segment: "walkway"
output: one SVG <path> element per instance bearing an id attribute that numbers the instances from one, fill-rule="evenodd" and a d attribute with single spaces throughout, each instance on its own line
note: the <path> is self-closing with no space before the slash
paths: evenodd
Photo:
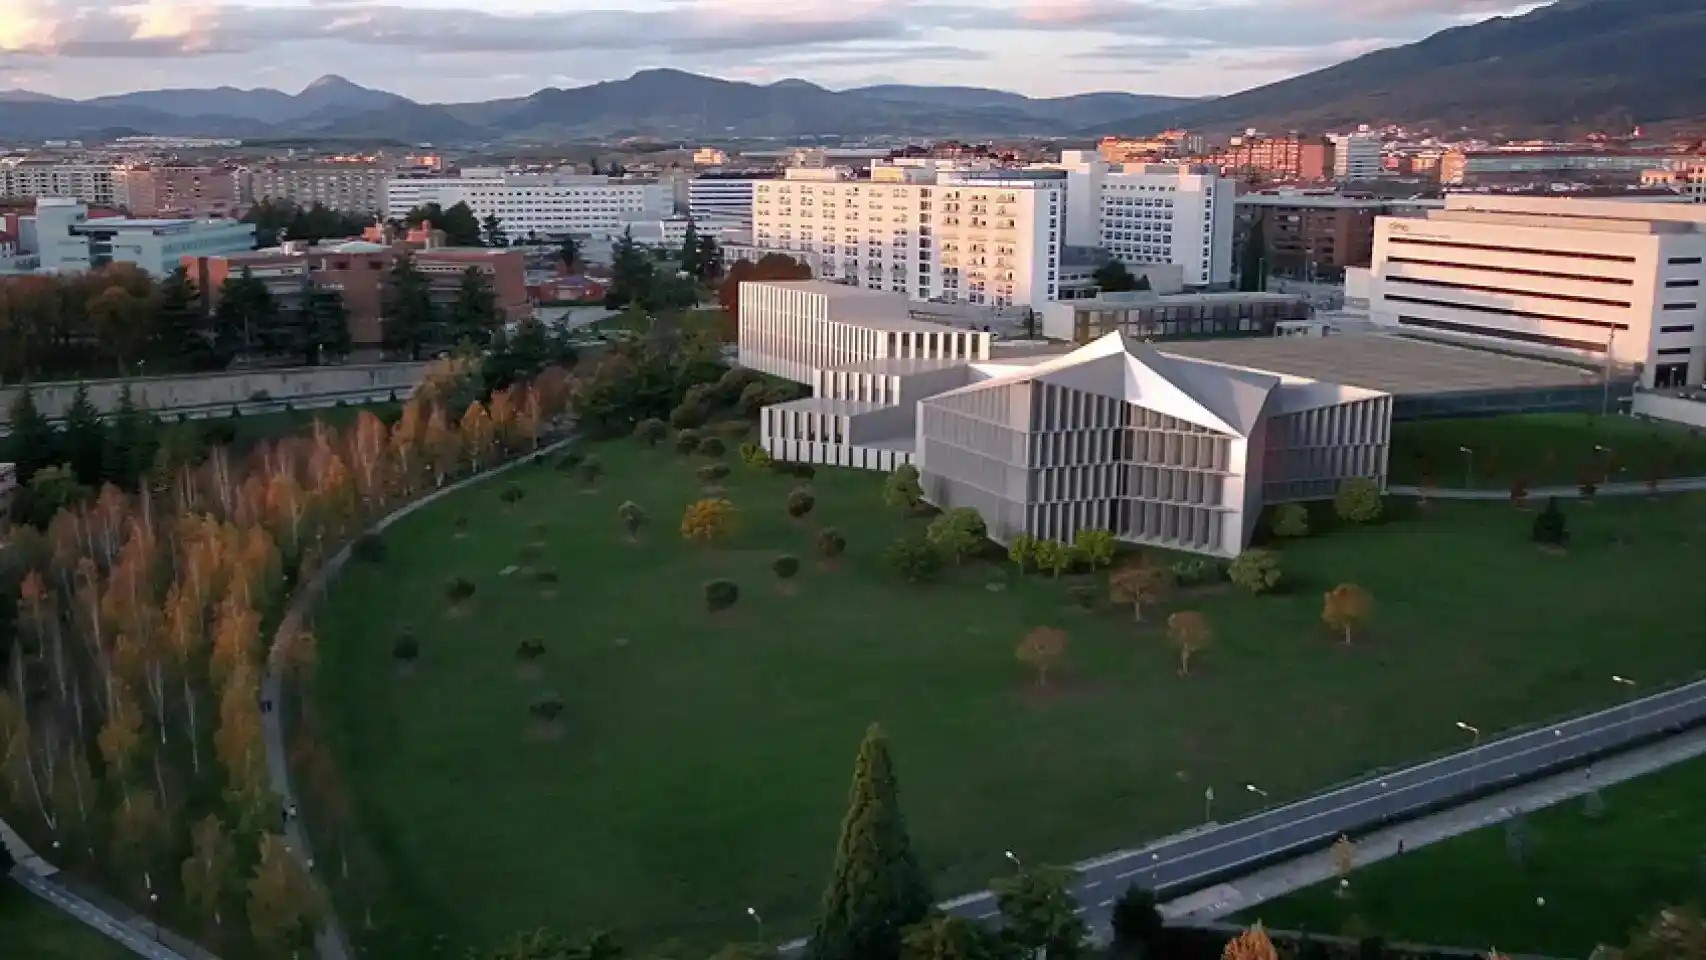
<path id="1" fill-rule="evenodd" d="M 1426 499 L 1486 501 L 1509 501 L 1510 489 L 1473 489 L 1428 487 Z M 1647 495 L 1656 491 L 1646 482 L 1613 482 L 1598 486 L 1595 497 L 1609 497 Z M 1677 493 L 1706 492 L 1706 476 L 1662 480 L 1657 484 L 1656 493 Z M 1546 486 L 1530 489 L 1527 499 L 1531 503 L 1541 502 L 1550 497 L 1561 499 L 1577 499 L 1583 497 L 1578 486 Z M 1423 497 L 1422 487 L 1409 485 L 1389 485 L 1387 493 L 1403 496 Z"/>
<path id="2" fill-rule="evenodd" d="M 299 804 L 291 786 L 282 710 L 284 704 L 283 663 L 284 639 L 296 635 L 328 585 L 349 561 L 350 547 L 347 543 L 316 574 L 314 578 L 297 590 L 274 635 L 260 694 L 274 708 L 263 713 L 263 733 L 270 783 L 283 808 L 295 810 Z M 367 532 L 381 532 L 398 521 L 452 493 L 496 477 L 530 462 L 534 454 L 527 454 L 488 471 L 458 481 L 403 506 L 373 524 Z M 316 950 L 321 960 L 350 960 L 356 955 L 333 906 L 330 902 L 315 936 Z M 291 815 L 285 822 L 285 844 L 312 870 L 314 859 L 307 835 L 299 818 Z M 537 455 L 549 454 L 573 441 L 572 435 L 541 448 Z"/>

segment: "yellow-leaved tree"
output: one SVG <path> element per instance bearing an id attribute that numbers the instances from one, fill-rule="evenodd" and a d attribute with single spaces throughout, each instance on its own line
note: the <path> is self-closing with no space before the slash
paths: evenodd
<path id="1" fill-rule="evenodd" d="M 1342 634 L 1345 645 L 1351 645 L 1354 631 L 1365 624 L 1372 611 L 1373 597 L 1363 588 L 1353 583 L 1343 583 L 1328 591 L 1324 596 L 1323 620 L 1329 627 Z"/>
<path id="2" fill-rule="evenodd" d="M 681 525 L 681 534 L 686 541 L 702 543 L 714 543 L 727 539 L 733 532 L 737 511 L 732 502 L 722 498 L 705 498 L 690 504 L 685 510 Z"/>

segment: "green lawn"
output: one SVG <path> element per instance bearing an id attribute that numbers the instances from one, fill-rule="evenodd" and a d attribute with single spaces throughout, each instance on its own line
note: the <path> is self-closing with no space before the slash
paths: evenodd
<path id="1" fill-rule="evenodd" d="M 1178 601 L 1206 611 L 1219 635 L 1186 680 L 1155 626 L 1134 627 L 1127 608 L 1080 612 L 1065 601 L 1071 579 L 1017 578 L 1009 566 L 972 562 L 938 586 L 905 587 L 888 576 L 879 557 L 896 535 L 924 526 L 882 506 L 880 474 L 820 470 L 817 513 L 797 524 L 782 511 L 790 480 L 735 464 L 729 494 L 743 512 L 739 535 L 719 550 L 685 546 L 676 532 L 684 505 L 699 495 L 694 459 L 620 442 L 593 447 L 609 471 L 596 494 L 546 466 L 515 473 L 527 498 L 512 511 L 498 499 L 504 481 L 450 497 L 388 532 L 389 561 L 349 571 L 320 614 L 319 715 L 354 795 L 359 830 L 389 869 L 375 923 L 375 955 L 415 955 L 410 936 L 446 938 L 452 951 L 543 923 L 569 930 L 609 928 L 633 945 L 679 937 L 703 944 L 751 934 L 746 907 L 760 910 L 773 937 L 804 932 L 830 861 L 854 751 L 866 723 L 878 719 L 890 730 L 913 835 L 943 897 L 984 886 L 1009 848 L 1036 860 L 1066 862 L 1182 829 L 1200 818 L 1203 787 L 1218 785 L 1222 820 L 1248 812 L 1251 798 L 1234 785 L 1255 781 L 1277 798 L 1301 795 L 1383 765 L 1461 746 L 1460 718 L 1492 731 L 1617 700 L 1614 672 L 1654 685 L 1706 669 L 1698 628 L 1698 572 L 1706 551 L 1706 497 L 1611 501 L 1569 510 L 1573 541 L 1568 556 L 1541 554 L 1526 539 L 1532 516 L 1502 504 L 1436 504 L 1415 517 L 1286 544 L 1287 593 L 1256 599 L 1226 587 Z M 1340 646 L 1318 621 L 1323 590 L 1353 578 L 1377 597 L 1376 620 L 1356 648 Z M 781 551 L 805 554 L 820 523 L 841 527 L 852 544 L 839 570 L 808 562 L 794 594 L 781 593 L 766 566 Z M 1072 647 L 1048 690 L 1038 690 L 1012 652 L 1026 630 L 1045 623 L 1069 630 Z M 563 696 L 566 736 L 540 738 L 525 708 L 541 690 Z M 535 539 L 563 582 L 547 596 L 525 571 L 501 575 Z M 701 584 L 716 576 L 737 579 L 744 594 L 731 612 L 704 613 Z M 636 546 L 620 532 L 614 512 L 624 498 L 640 502 L 654 519 Z M 519 676 L 514 649 L 530 636 L 546 641 L 542 678 Z M 478 584 L 470 610 L 448 615 L 442 587 L 454 575 Z M 406 625 L 420 636 L 421 661 L 401 672 L 390 650 Z"/>
<path id="2" fill-rule="evenodd" d="M 639 333 L 647 332 L 655 322 L 675 322 L 684 332 L 691 333 L 707 332 L 716 334 L 724 317 L 721 308 L 714 307 L 691 309 L 662 318 L 654 319 L 638 308 L 631 308 L 588 325 L 585 329 L 595 332 L 629 331 Z"/>
<path id="3" fill-rule="evenodd" d="M 1656 467 L 1661 477 L 1706 476 L 1706 438 L 1684 426 L 1624 417 L 1581 414 L 1528 414 L 1482 418 L 1394 422 L 1390 465 L 1391 481 L 1402 485 L 1430 482 L 1437 487 L 1462 487 L 1467 479 L 1473 487 L 1504 488 L 1519 475 L 1531 485 L 1577 485 L 1587 474 L 1600 482 L 1607 474 L 1607 453 L 1599 447 L 1610 448 L 1609 475 L 1613 481 L 1646 481 Z"/>
<path id="4" fill-rule="evenodd" d="M 1357 870 L 1352 877 L 1353 897 L 1339 898 L 1327 885 L 1308 889 L 1249 911 L 1272 926 L 1330 932 L 1350 930 L 1418 941 L 1476 946 L 1495 945 L 1501 950 L 1582 957 L 1600 943 L 1621 944 L 1661 906 L 1706 900 L 1706 812 L 1700 805 L 1706 790 L 1706 760 L 1696 760 L 1603 791 L 1603 814 L 1591 817 L 1582 799 L 1527 815 L 1530 852 L 1520 866 L 1508 855 L 1504 827 L 1489 828 Z"/>
<path id="5" fill-rule="evenodd" d="M 52 906 L 4 876 L 0 874 L 0 956 L 22 960 L 120 960 L 134 955 L 113 941 Z"/>

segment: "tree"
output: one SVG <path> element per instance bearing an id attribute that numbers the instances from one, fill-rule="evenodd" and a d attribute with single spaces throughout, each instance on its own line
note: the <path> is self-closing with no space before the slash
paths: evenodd
<path id="1" fill-rule="evenodd" d="M 482 231 L 479 219 L 466 202 L 459 202 L 448 208 L 442 208 L 436 201 L 411 210 L 405 217 L 405 221 L 410 227 L 430 223 L 433 228 L 444 231 L 446 244 L 453 246 L 482 246 Z"/>
<path id="2" fill-rule="evenodd" d="M 1022 869 L 1014 875 L 997 879 L 992 885 L 1002 918 L 1003 932 L 1008 940 L 1033 957 L 1041 949 L 1050 960 L 1073 960 L 1081 955 L 1087 928 L 1077 911 L 1077 904 L 1070 892 L 1070 884 L 1075 875 L 1073 871 L 1061 868 L 1043 867 L 1036 869 Z"/>
<path id="3" fill-rule="evenodd" d="M 815 497 L 807 487 L 802 486 L 792 489 L 786 499 L 786 511 L 791 518 L 798 520 L 803 518 L 811 512 L 815 505 Z"/>
<path id="4" fill-rule="evenodd" d="M 723 540 L 732 534 L 737 512 L 732 502 L 722 498 L 706 498 L 692 503 L 686 508 L 681 525 L 681 536 L 690 542 L 711 543 Z"/>
<path id="5" fill-rule="evenodd" d="M 65 416 L 63 439 L 65 459 L 81 484 L 95 487 L 102 482 L 105 471 L 104 459 L 106 442 L 106 431 L 98 411 L 90 400 L 87 385 L 79 383 Z"/>
<path id="6" fill-rule="evenodd" d="M 578 267 L 580 259 L 580 243 L 576 238 L 570 235 L 565 235 L 559 242 L 559 257 L 563 264 L 565 269 L 572 272 Z"/>
<path id="7" fill-rule="evenodd" d="M 1209 645 L 1212 640 L 1212 628 L 1204 615 L 1195 611 L 1179 611 L 1170 615 L 1167 622 L 1169 640 L 1179 652 L 1179 676 L 1189 676 L 1190 664 L 1194 655 Z"/>
<path id="8" fill-rule="evenodd" d="M 958 564 L 967 556 L 979 549 L 987 537 L 987 530 L 981 514 L 973 508 L 955 508 L 933 520 L 926 531 L 926 539 Z"/>
<path id="9" fill-rule="evenodd" d="M 1021 574 L 1026 573 L 1028 565 L 1035 563 L 1037 539 L 1027 534 L 1017 534 L 1010 539 L 1008 553 L 1009 559 L 1017 565 Z"/>
<path id="10" fill-rule="evenodd" d="M 353 345 L 349 327 L 349 317 L 341 290 L 333 288 L 315 287 L 308 291 L 302 308 L 304 317 L 303 339 L 299 347 L 304 364 L 318 365 L 329 359 L 341 359 L 350 353 Z"/>
<path id="11" fill-rule="evenodd" d="M 59 463 L 59 438 L 49 422 L 36 406 L 32 389 L 26 384 L 16 395 L 9 410 L 10 435 L 6 439 L 7 457 L 16 467 L 16 479 L 20 486 L 27 486 L 39 470 Z"/>
<path id="12" fill-rule="evenodd" d="M 1028 632 L 1017 646 L 1015 653 L 1017 659 L 1031 667 L 1036 672 L 1038 686 L 1046 686 L 1049 672 L 1065 654 L 1068 646 L 1069 638 L 1064 630 L 1047 626 L 1039 626 Z"/>
<path id="13" fill-rule="evenodd" d="M 884 500 L 890 506 L 910 512 L 916 509 L 924 497 L 917 468 L 911 464 L 902 464 L 894 470 L 884 483 Z"/>
<path id="14" fill-rule="evenodd" d="M 1309 517 L 1307 509 L 1301 503 L 1285 503 L 1276 508 L 1272 530 L 1275 536 L 1288 539 L 1300 538 L 1309 535 Z"/>
<path id="15" fill-rule="evenodd" d="M 92 493 L 88 488 L 78 483 L 75 475 L 68 466 L 61 465 L 39 469 L 29 483 L 18 492 L 12 511 L 14 520 L 46 530 L 61 510 L 88 499 Z"/>
<path id="16" fill-rule="evenodd" d="M 509 245 L 508 237 L 503 225 L 503 221 L 494 214 L 489 214 L 480 221 L 481 240 L 484 246 L 491 248 L 505 247 Z"/>
<path id="17" fill-rule="evenodd" d="M 1228 942 L 1222 953 L 1222 960 L 1278 960 L 1277 952 L 1261 923 L 1259 922 Z"/>
<path id="18" fill-rule="evenodd" d="M 1548 497 L 1546 505 L 1542 512 L 1535 517 L 1531 534 L 1533 541 L 1545 546 L 1561 547 L 1569 541 L 1566 517 L 1563 513 L 1556 497 Z"/>
<path id="19" fill-rule="evenodd" d="M 1135 621 L 1141 622 L 1143 606 L 1163 601 L 1175 586 L 1175 578 L 1171 569 L 1143 560 L 1133 565 L 1115 571 L 1109 576 L 1110 596 L 1112 602 L 1132 605 Z"/>
<path id="20" fill-rule="evenodd" d="M 244 267 L 239 276 L 228 278 L 221 286 L 214 316 L 215 347 L 218 355 L 228 362 L 233 357 L 250 357 L 260 345 L 271 339 L 272 328 L 278 316 L 278 306 L 267 285 L 254 276 L 250 268 Z"/>
<path id="21" fill-rule="evenodd" d="M 684 272 L 696 278 L 700 275 L 699 260 L 700 252 L 699 235 L 694 223 L 690 220 L 686 228 L 683 243 L 678 253 L 679 269 Z"/>
<path id="22" fill-rule="evenodd" d="M 406 354 L 413 360 L 420 360 L 423 348 L 439 340 L 438 310 L 432 300 L 429 280 L 415 266 L 411 257 L 405 255 L 397 258 L 390 271 L 385 292 L 382 328 L 384 346 L 390 350 Z"/>
<path id="23" fill-rule="evenodd" d="M 900 957 L 902 931 L 924 919 L 934 904 L 924 873 L 914 853 L 899 804 L 898 784 L 886 737 L 879 726 L 871 724 L 860 747 L 830 879 L 822 899 L 819 915 L 806 950 L 809 960 L 896 960 Z"/>
<path id="24" fill-rule="evenodd" d="M 1010 952 L 997 933 L 975 922 L 961 917 L 937 914 L 907 928 L 903 933 L 901 960 L 1005 960 Z"/>
<path id="25" fill-rule="evenodd" d="M 1147 958 L 1152 957 L 1163 930 L 1164 921 L 1159 911 L 1156 897 L 1151 890 L 1133 883 L 1116 899 L 1111 912 L 1112 944 L 1114 957 Z"/>
<path id="26" fill-rule="evenodd" d="M 1344 481 L 1335 497 L 1334 504 L 1335 511 L 1339 517 L 1351 523 L 1364 524 L 1377 520 L 1382 514 L 1383 504 L 1379 487 L 1370 479 L 1363 477 L 1354 477 Z"/>
<path id="27" fill-rule="evenodd" d="M 1073 559 L 1072 550 L 1058 540 L 1037 540 L 1033 548 L 1033 556 L 1039 569 L 1049 571 L 1056 579 L 1071 566 Z"/>
<path id="28" fill-rule="evenodd" d="M 819 555 L 826 560 L 834 560 L 838 558 L 846 551 L 846 539 L 836 528 L 826 528 L 819 532 L 816 543 Z"/>
<path id="29" fill-rule="evenodd" d="M 214 351 L 212 332 L 200 308 L 197 291 L 185 268 L 180 266 L 171 273 L 161 285 L 156 299 L 155 326 L 160 333 L 161 341 L 157 353 L 195 371 L 215 369 L 224 365 Z"/>
<path id="30" fill-rule="evenodd" d="M 924 539 L 913 537 L 904 537 L 895 541 L 884 553 L 884 560 L 887 566 L 909 583 L 918 584 L 930 582 L 940 575 L 944 562 L 942 554 L 935 545 Z"/>
<path id="31" fill-rule="evenodd" d="M 1093 273 L 1093 280 L 1103 293 L 1124 292 L 1137 290 L 1137 280 L 1130 272 L 1124 263 L 1116 259 L 1105 263 Z"/>
<path id="32" fill-rule="evenodd" d="M 1263 222 L 1259 217 L 1254 222 L 1241 250 L 1239 272 L 1239 290 L 1247 292 L 1264 291 L 1267 277 L 1266 244 Z"/>
<path id="33" fill-rule="evenodd" d="M 799 558 L 791 555 L 781 555 L 771 562 L 771 568 L 774 574 L 781 580 L 789 580 L 796 576 L 800 568 Z"/>
<path id="34" fill-rule="evenodd" d="M 1277 555 L 1271 551 L 1257 548 L 1244 551 L 1229 566 L 1228 575 L 1232 582 L 1255 594 L 1272 591 L 1280 582 L 1282 573 Z"/>
<path id="35" fill-rule="evenodd" d="M 1092 570 L 1110 566 L 1114 559 L 1116 548 L 1116 540 L 1111 531 L 1099 529 L 1082 529 L 1077 532 L 1074 541 L 1074 549 L 1085 561 Z"/>
<path id="36" fill-rule="evenodd" d="M 156 421 L 147 411 L 138 406 L 130 386 L 127 382 L 121 389 L 118 408 L 114 413 L 103 454 L 103 475 L 105 480 L 127 489 L 137 489 L 142 476 L 153 463 L 158 445 Z"/>
<path id="37" fill-rule="evenodd" d="M 668 426 L 664 421 L 654 418 L 647 418 L 637 424 L 634 431 L 635 438 L 653 448 L 667 436 Z"/>
<path id="38" fill-rule="evenodd" d="M 311 878 L 280 835 L 268 833 L 261 837 L 259 859 L 249 885 L 248 913 L 251 929 L 256 941 L 264 948 L 279 952 L 301 944 L 317 919 L 322 907 L 321 897 Z"/>
<path id="39" fill-rule="evenodd" d="M 1366 590 L 1353 583 L 1342 583 L 1325 593 L 1322 620 L 1332 629 L 1341 633 L 1347 646 L 1352 643 L 1353 631 L 1365 624 L 1372 610 L 1372 597 Z"/>
<path id="40" fill-rule="evenodd" d="M 613 246 L 611 281 L 605 300 L 606 307 L 617 309 L 638 301 L 652 288 L 656 281 L 655 263 L 633 239 L 631 228 L 625 228 L 622 235 Z"/>
<path id="41" fill-rule="evenodd" d="M 220 906 L 236 876 L 236 850 L 232 838 L 217 815 L 209 814 L 192 828 L 192 852 L 182 865 L 180 873 L 185 899 L 207 919 L 216 920 L 219 916 Z"/>
<path id="42" fill-rule="evenodd" d="M 703 587 L 703 593 L 707 611 L 715 613 L 733 606 L 737 602 L 739 595 L 738 585 L 733 581 L 725 579 L 719 579 L 706 582 Z"/>
<path id="43" fill-rule="evenodd" d="M 722 457 L 726 452 L 726 446 L 720 437 L 708 436 L 701 439 L 696 448 L 696 453 L 702 456 L 711 457 Z"/>
<path id="44" fill-rule="evenodd" d="M 636 503 L 630 500 L 622 502 L 617 509 L 618 517 L 631 540 L 637 540 L 640 531 L 647 518 L 645 511 Z"/>
<path id="45" fill-rule="evenodd" d="M 450 337 L 458 343 L 467 342 L 483 348 L 492 341 L 494 332 L 501 324 L 495 295 L 488 275 L 477 266 L 470 266 L 462 272 L 457 294 L 450 311 Z"/>

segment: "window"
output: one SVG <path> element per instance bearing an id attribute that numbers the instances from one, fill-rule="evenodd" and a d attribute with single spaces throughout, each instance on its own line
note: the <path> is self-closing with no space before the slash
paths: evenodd
<path id="1" fill-rule="evenodd" d="M 1700 281 L 1696 279 L 1684 279 L 1680 280 L 1670 280 L 1665 283 L 1665 288 L 1694 288 L 1700 286 Z"/>
<path id="2" fill-rule="evenodd" d="M 1666 311 L 1690 311 L 1698 309 L 1697 303 L 1666 303 L 1663 308 Z"/>
<path id="3" fill-rule="evenodd" d="M 1656 351 L 1657 355 L 1662 356 L 1688 356 L 1691 352 L 1691 348 L 1685 347 L 1680 348 L 1672 348 L 1660 349 Z"/>
<path id="4" fill-rule="evenodd" d="M 1703 261 L 1703 257 L 1681 257 L 1679 258 L 1670 258 L 1667 262 L 1671 265 L 1700 265 Z"/>
<path id="5" fill-rule="evenodd" d="M 1659 330 L 1660 334 L 1673 333 L 1692 333 L 1695 329 L 1694 325 L 1690 324 L 1688 325 L 1682 325 L 1662 326 Z"/>

